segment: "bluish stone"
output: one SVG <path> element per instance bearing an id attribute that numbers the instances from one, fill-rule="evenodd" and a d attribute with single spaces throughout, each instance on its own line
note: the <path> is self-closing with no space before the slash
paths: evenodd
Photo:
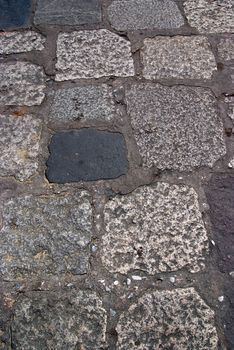
<path id="1" fill-rule="evenodd" d="M 65 183 L 81 181 L 92 181 L 102 179 L 113 179 L 125 174 L 128 168 L 127 153 L 125 141 L 123 135 L 119 133 L 110 132 L 84 128 L 84 129 L 61 132 L 53 135 L 49 148 L 50 156 L 47 162 L 47 168 L 46 175 L 49 181 L 55 183 Z"/>
<path id="2" fill-rule="evenodd" d="M 0 29 L 10 28 L 23 27 L 27 25 L 28 24 L 31 12 L 31 0 L 0 0 Z"/>

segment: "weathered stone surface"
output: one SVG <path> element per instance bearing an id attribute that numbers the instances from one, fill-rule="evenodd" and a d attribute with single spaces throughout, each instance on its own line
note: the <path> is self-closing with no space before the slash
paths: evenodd
<path id="1" fill-rule="evenodd" d="M 234 123 L 234 97 L 232 96 L 228 97 L 225 98 L 225 102 L 227 105 L 227 113 L 228 117 L 232 119 Z"/>
<path id="2" fill-rule="evenodd" d="M 47 162 L 47 177 L 50 182 L 63 183 L 82 181 L 92 181 L 100 179 L 107 179 L 116 178 L 126 173 L 128 166 L 126 145 L 122 134 L 85 128 L 83 129 L 63 132 L 53 135 L 49 148 L 50 152 L 50 156 Z"/>
<path id="3" fill-rule="evenodd" d="M 214 323 L 214 312 L 210 309 L 193 288 L 188 288 L 169 291 L 158 291 L 146 294 L 141 297 L 136 304 L 131 305 L 129 309 L 121 315 L 116 329 L 118 334 L 117 350 L 171 349 L 175 350 L 188 349 L 217 350 L 218 338 Z"/>
<path id="4" fill-rule="evenodd" d="M 187 0 L 184 4 L 184 10 L 187 18 L 190 25 L 195 28 L 201 33 L 207 34 L 208 33 L 217 33 L 234 32 L 234 7 L 233 0 L 217 0 L 213 1 L 207 0 Z"/>
<path id="5" fill-rule="evenodd" d="M 35 24 L 42 24 L 65 25 L 76 25 L 91 24 L 101 22 L 101 7 L 100 0 L 62 0 L 55 0 L 51 1 L 45 0 L 38 0 L 34 21 Z"/>
<path id="6" fill-rule="evenodd" d="M 143 76 L 147 79 L 171 78 L 184 79 L 211 79 L 213 73 L 217 70 L 214 56 L 210 49 L 210 45 L 206 37 L 188 37 L 176 36 L 174 37 L 156 37 L 151 39 L 149 38 L 145 39 L 143 48 L 141 52 L 141 57 L 143 65 Z"/>
<path id="7" fill-rule="evenodd" d="M 183 26 L 184 22 L 183 18 L 178 8 L 176 3 L 171 0 L 160 1 L 160 0 L 117 0 L 112 2 L 108 9 L 108 14 L 111 25 L 116 29 L 122 31 L 126 30 L 149 29 L 157 28 L 162 29 L 167 29 L 178 28 Z"/>
<path id="8" fill-rule="evenodd" d="M 8 28 L 10 27 L 14 28 L 15 27 L 19 27 L 27 25 L 29 21 L 31 9 L 31 0 L 0 0 L 0 29 Z"/>
<path id="9" fill-rule="evenodd" d="M 80 274 L 86 273 L 88 268 L 89 250 L 89 245 L 92 235 L 92 211 L 89 197 L 86 191 L 81 191 L 74 194 L 38 196 L 28 195 L 20 196 L 7 201 L 4 205 L 2 216 L 3 220 L 3 227 L 0 233 L 0 243 L 1 247 L 0 258 L 0 272 L 5 278 L 10 279 L 27 278 L 34 275 L 39 278 L 45 275 L 60 275 L 65 273 Z"/>
<path id="10" fill-rule="evenodd" d="M 220 41 L 218 45 L 218 54 L 221 60 L 225 61 L 234 60 L 234 37 L 230 38 L 226 38 L 220 39 Z"/>
<path id="11" fill-rule="evenodd" d="M 95 293 L 87 290 L 80 290 L 73 294 L 60 295 L 53 293 L 32 293 L 25 296 L 18 301 L 15 311 L 14 318 L 12 325 L 12 343 L 15 349 L 22 350 L 54 349 L 59 350 L 70 349 L 68 350 L 82 349 L 86 350 L 105 349 L 105 336 L 107 317 L 101 301 Z"/>
<path id="12" fill-rule="evenodd" d="M 208 203 L 210 207 L 210 214 L 211 222 L 213 227 L 213 231 L 214 239 L 216 243 L 218 255 L 218 261 L 219 267 L 222 272 L 230 272 L 234 271 L 234 229 L 233 231 L 234 223 L 234 218 L 233 214 L 234 208 L 234 176 L 226 175 L 217 175 L 212 177 L 205 189 Z"/>
<path id="13" fill-rule="evenodd" d="M 41 67 L 30 63 L 20 62 L 12 62 L 10 63 L 0 63 L 0 105 L 25 105 L 29 106 L 36 105 L 40 105 L 44 99 L 45 79 L 45 75 Z"/>
<path id="14" fill-rule="evenodd" d="M 233 271 L 232 276 L 229 275 L 229 279 L 227 276 L 224 286 L 224 290 L 226 305 L 226 309 L 222 316 L 222 320 L 224 325 L 224 332 L 226 336 L 227 342 L 227 349 L 230 350 L 234 348 L 234 291 L 233 287 L 234 277 L 234 268 Z"/>
<path id="15" fill-rule="evenodd" d="M 36 32 L 31 31 L 28 31 L 24 32 L 4 32 L 0 33 L 0 54 L 8 54 L 15 53 L 28 52 L 34 50 L 43 50 L 44 48 L 45 39 L 41 35 Z"/>
<path id="16" fill-rule="evenodd" d="M 38 167 L 39 143 L 41 132 L 41 121 L 29 115 L 17 117 L 18 116 L 13 116 L 1 115 L 0 120 L 0 176 L 14 176 L 21 181 L 25 180 L 36 173 Z"/>
<path id="17" fill-rule="evenodd" d="M 86 120 L 102 120 L 109 121 L 115 118 L 115 106 L 112 94 L 112 88 L 107 85 L 103 84 L 99 86 L 82 86 L 73 88 L 57 90 L 54 94 L 53 99 L 50 110 L 49 117 L 50 121 L 61 121 Z"/>
<path id="18" fill-rule="evenodd" d="M 193 272 L 199 271 L 202 266 L 203 268 L 204 255 L 208 250 L 208 240 L 207 235 L 199 208 L 196 192 L 192 188 L 185 186 L 172 185 L 165 183 L 159 183 L 153 187 L 141 187 L 128 195 L 115 197 L 106 204 L 104 211 L 104 215 L 105 233 L 102 238 L 101 259 L 106 268 L 112 272 L 126 273 L 133 270 L 139 269 L 152 274 L 160 272 L 173 271 L 186 267 Z"/>
<path id="19" fill-rule="evenodd" d="M 131 47 L 129 42 L 121 37 L 105 29 L 101 29 L 99 30 L 74 32 L 70 33 L 63 33 L 59 35 L 57 45 L 57 59 L 56 70 L 57 68 L 56 80 L 58 81 L 83 78 L 97 78 L 105 76 L 120 76 L 125 77 L 134 75 L 134 66 L 131 54 Z"/>
<path id="20" fill-rule="evenodd" d="M 181 86 L 169 87 L 147 83 L 149 84 L 132 85 L 131 89 L 126 92 L 127 105 L 139 150 L 143 160 L 143 164 L 147 166 L 155 166 L 160 169 L 173 169 L 183 171 L 191 171 L 194 167 L 205 166 L 212 167 L 217 160 L 224 155 L 226 151 L 225 144 L 223 137 L 223 126 L 221 120 L 217 114 L 217 109 L 215 96 L 207 89 L 196 87 L 185 87 Z"/>

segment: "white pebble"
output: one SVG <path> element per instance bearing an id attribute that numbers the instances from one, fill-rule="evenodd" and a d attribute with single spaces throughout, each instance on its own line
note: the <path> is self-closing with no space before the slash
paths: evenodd
<path id="1" fill-rule="evenodd" d="M 171 283 L 175 283 L 176 280 L 175 277 L 170 277 L 170 281 Z"/>
<path id="2" fill-rule="evenodd" d="M 133 274 L 132 279 L 136 281 L 141 281 L 142 279 L 142 277 L 140 276 L 134 275 Z"/>
<path id="3" fill-rule="evenodd" d="M 113 284 L 116 286 L 120 283 L 116 280 L 116 282 L 115 280 Z"/>
<path id="4" fill-rule="evenodd" d="M 219 296 L 221 297 L 218 297 L 219 302 L 223 302 L 224 300 L 224 296 Z"/>

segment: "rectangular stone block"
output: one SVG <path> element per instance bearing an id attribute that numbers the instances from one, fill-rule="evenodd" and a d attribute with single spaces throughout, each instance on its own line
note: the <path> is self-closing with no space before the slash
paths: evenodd
<path id="1" fill-rule="evenodd" d="M 229 38 L 221 38 L 219 43 L 218 46 L 218 54 L 219 58 L 223 61 L 227 61 L 234 60 L 234 36 L 233 36 Z"/>
<path id="2" fill-rule="evenodd" d="M 31 13 L 31 0 L 0 0 L 0 29 L 9 28 L 26 27 L 29 23 L 29 21 Z"/>
<path id="3" fill-rule="evenodd" d="M 44 48 L 45 38 L 36 32 L 31 31 L 27 31 L 25 32 L 4 32 L 0 33 L 0 54 L 10 54 L 15 53 L 28 52 L 34 50 L 43 50 Z"/>
<path id="4" fill-rule="evenodd" d="M 217 70 L 215 58 L 211 50 L 211 48 L 207 38 L 199 36 L 195 37 L 190 37 L 176 36 L 174 37 L 157 37 L 150 39 L 145 39 L 143 48 L 141 51 L 141 58 L 143 66 L 143 76 L 147 79 L 168 79 L 172 78 L 181 79 L 211 79 L 214 72 Z"/>
<path id="5" fill-rule="evenodd" d="M 100 0 L 55 0 L 51 1 L 45 0 L 38 0 L 34 21 L 36 25 L 40 24 L 65 25 L 75 25 L 92 24 L 101 22 L 101 5 Z"/>

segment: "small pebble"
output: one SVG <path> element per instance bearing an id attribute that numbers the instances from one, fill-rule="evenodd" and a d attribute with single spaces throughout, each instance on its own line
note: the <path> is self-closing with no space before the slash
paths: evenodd
<path id="1" fill-rule="evenodd" d="M 234 277 L 234 271 L 233 271 L 228 274 L 232 277 Z"/>
<path id="2" fill-rule="evenodd" d="M 141 276 L 134 275 L 133 274 L 132 279 L 136 281 L 141 281 L 143 278 Z"/>
<path id="3" fill-rule="evenodd" d="M 128 286 L 131 285 L 131 279 L 127 278 L 127 284 Z"/>
<path id="4" fill-rule="evenodd" d="M 175 277 L 170 277 L 170 281 L 171 283 L 175 283 L 176 280 Z"/>
<path id="5" fill-rule="evenodd" d="M 214 241 L 215 240 L 211 240 L 212 245 L 215 246 L 216 245 Z"/>
<path id="6" fill-rule="evenodd" d="M 120 283 L 118 281 L 114 281 L 113 285 L 114 284 L 116 286 Z"/>
<path id="7" fill-rule="evenodd" d="M 223 302 L 224 300 L 224 296 L 219 296 L 221 297 L 218 297 L 219 302 Z"/>
<path id="8" fill-rule="evenodd" d="M 113 317 L 117 316 L 116 315 L 116 311 L 110 308 L 110 315 Z"/>

